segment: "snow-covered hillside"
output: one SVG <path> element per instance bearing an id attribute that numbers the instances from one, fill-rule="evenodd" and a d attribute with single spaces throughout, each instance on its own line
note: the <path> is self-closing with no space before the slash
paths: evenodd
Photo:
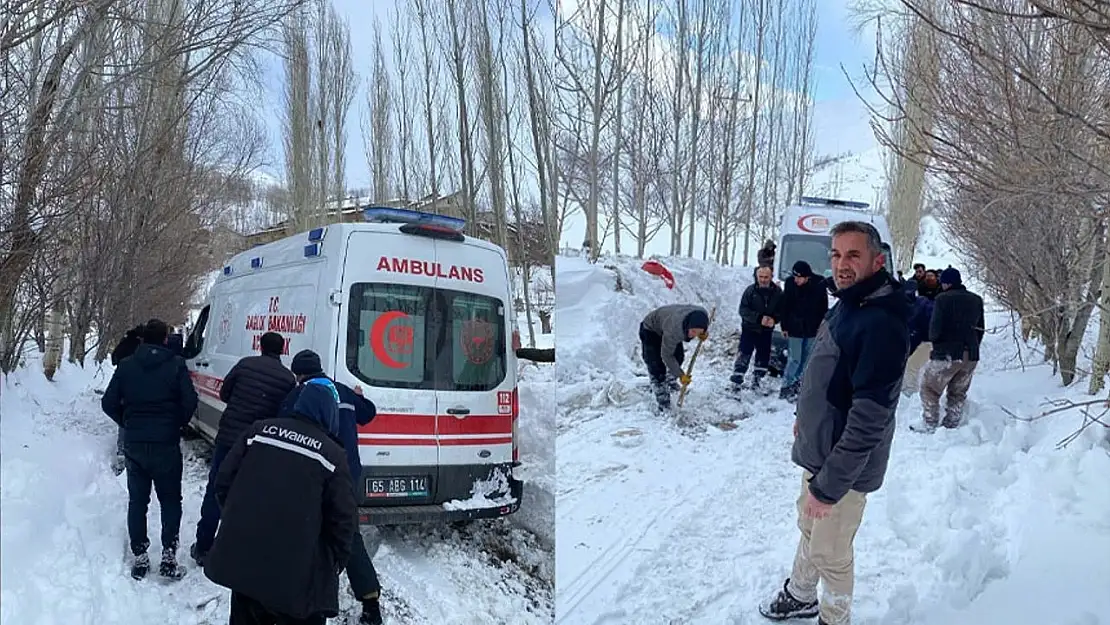
<path id="1" fill-rule="evenodd" d="M 115 426 L 100 412 L 98 389 L 104 389 L 112 367 L 82 369 L 66 362 L 52 383 L 46 381 L 37 358 L 30 356 L 26 367 L 0 380 L 0 497 L 2 536 L 0 571 L 0 619 L 3 623 L 94 625 L 208 624 L 227 623 L 229 592 L 209 582 L 186 554 L 194 533 L 207 476 L 209 445 L 199 440 L 185 441 L 184 514 L 179 555 L 189 572 L 176 584 L 131 581 L 126 568 L 126 476 L 114 476 L 109 467 L 115 444 Z M 554 372 L 551 364 L 522 363 L 520 381 L 520 478 L 526 482 L 521 510 L 504 520 L 475 522 L 461 529 L 433 525 L 363 529 L 383 586 L 383 612 L 390 625 L 544 625 L 553 620 L 554 556 Z M 357 619 L 357 605 L 341 578 L 340 607 Z M 158 537 L 159 507 L 155 498 L 147 517 L 153 538 Z"/>
<path id="2" fill-rule="evenodd" d="M 639 269 L 640 261 L 603 259 L 593 266 L 578 258 L 558 258 L 558 381 L 556 619 L 558 624 L 765 624 L 755 608 L 787 577 L 797 542 L 795 502 L 800 470 L 789 461 L 794 407 L 773 397 L 737 402 L 723 396 L 736 344 L 723 338 L 738 328 L 738 298 L 751 277 L 751 268 L 727 268 L 688 259 L 661 259 L 676 276 L 675 290 Z M 917 396 L 902 401 L 885 486 L 870 497 L 856 542 L 856 590 L 853 623 L 867 625 L 1110 625 L 1110 491 L 1105 486 L 1110 460 L 1105 429 L 1091 427 L 1061 451 L 1055 445 L 1083 423 L 1076 412 L 1030 422 L 1014 420 L 1005 409 L 1028 418 L 1040 412 L 1045 398 L 1085 398 L 1061 388 L 1047 365 L 1017 369 L 1008 315 L 990 314 L 981 363 L 972 387 L 965 426 L 927 436 L 908 431 L 922 410 Z M 679 302 L 721 306 L 693 373 L 693 382 L 677 424 L 657 415 L 652 408 L 636 335 L 640 318 L 657 305 Z M 737 418 L 735 430 L 720 430 L 709 423 Z M 932 258 L 929 262 L 958 263 L 958 259 Z"/>

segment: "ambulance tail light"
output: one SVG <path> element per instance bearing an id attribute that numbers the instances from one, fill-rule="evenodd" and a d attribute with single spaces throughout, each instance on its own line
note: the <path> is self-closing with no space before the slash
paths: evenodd
<path id="1" fill-rule="evenodd" d="M 512 392 L 511 407 L 512 431 L 512 464 L 514 467 L 520 465 L 519 459 L 518 434 L 519 410 L 519 399 L 518 388 L 514 388 Z"/>

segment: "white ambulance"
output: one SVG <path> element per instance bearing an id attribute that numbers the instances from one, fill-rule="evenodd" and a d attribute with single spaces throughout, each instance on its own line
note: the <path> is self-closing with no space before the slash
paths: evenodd
<path id="1" fill-rule="evenodd" d="M 897 266 L 896 252 L 893 248 L 891 232 L 886 217 L 869 210 L 869 204 L 862 202 L 802 196 L 797 203 L 786 208 L 781 222 L 775 257 L 774 274 L 780 282 L 792 279 L 792 267 L 796 261 L 805 260 L 817 276 L 832 277 L 830 254 L 831 238 L 829 231 L 836 225 L 845 221 L 864 221 L 874 226 L 879 233 L 886 259 L 886 269 L 896 276 Z M 787 342 L 779 330 L 774 330 L 771 368 L 777 375 L 785 367 Z"/>
<path id="2" fill-rule="evenodd" d="M 874 226 L 879 233 L 886 257 L 886 268 L 895 276 L 897 268 L 889 226 L 885 216 L 868 211 L 869 203 L 803 196 L 798 203 L 787 207 L 781 223 L 775 258 L 775 274 L 780 281 L 790 278 L 793 264 L 799 260 L 805 260 L 817 275 L 832 276 L 830 256 L 831 238 L 829 231 L 836 225 L 845 221 L 864 221 Z"/>
<path id="3" fill-rule="evenodd" d="M 520 345 L 513 315 L 510 275 L 505 251 L 496 245 L 463 235 L 464 220 L 401 209 L 371 207 L 364 209 L 366 223 L 344 223 L 319 228 L 251 249 L 232 258 L 213 286 L 186 344 L 185 354 L 200 400 L 192 427 L 213 441 L 225 405 L 218 397 L 223 378 L 239 359 L 259 353 L 259 338 L 267 331 L 279 332 L 286 340 L 284 364 L 302 349 L 318 352 L 327 375 L 353 388 L 358 384 L 378 408 L 372 423 L 358 429 L 363 475 L 354 477 L 361 486 L 360 517 L 362 524 L 378 525 L 491 518 L 514 513 L 520 506 L 523 485 L 511 472 L 519 464 L 517 441 L 518 405 L 516 348 Z"/>

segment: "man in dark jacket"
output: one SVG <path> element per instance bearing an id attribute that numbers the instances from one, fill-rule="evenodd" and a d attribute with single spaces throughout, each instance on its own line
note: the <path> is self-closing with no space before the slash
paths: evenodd
<path id="1" fill-rule="evenodd" d="M 760 267 L 773 267 L 777 246 L 774 240 L 768 239 L 760 250 L 757 251 L 757 265 Z"/>
<path id="2" fill-rule="evenodd" d="M 338 614 L 338 576 L 348 558 L 357 513 L 349 471 L 341 446 L 331 438 L 323 424 L 335 421 L 337 405 L 330 390 L 320 385 L 308 385 L 299 396 L 292 417 L 261 420 L 248 427 L 226 456 L 214 483 L 215 495 L 222 509 L 221 524 L 203 570 L 211 581 L 232 590 L 229 625 L 275 624 L 320 625 Z"/>
<path id="3" fill-rule="evenodd" d="M 925 276 L 926 266 L 922 263 L 914 263 L 913 268 L 914 273 L 912 277 L 905 280 L 903 286 L 911 303 L 917 295 L 918 286 L 923 282 Z"/>
<path id="4" fill-rule="evenodd" d="M 929 326 L 929 339 L 932 344 L 929 363 L 925 367 L 920 393 L 923 410 L 923 425 L 913 428 L 925 432 L 934 432 L 939 419 L 940 397 L 947 392 L 945 417 L 942 424 L 946 428 L 957 428 L 962 419 L 965 402 L 980 355 L 980 347 L 985 331 L 984 306 L 982 298 L 964 287 L 959 270 L 949 267 L 942 272 L 940 280 L 943 292 L 936 297 L 935 306 Z"/>
<path id="5" fill-rule="evenodd" d="M 113 367 L 118 367 L 120 362 L 134 353 L 142 343 L 144 326 L 141 324 L 127 331 L 111 353 L 110 360 Z M 124 449 L 124 431 L 121 426 L 117 431 L 116 456 L 112 464 L 112 469 L 117 476 L 123 472 L 126 464 Z"/>
<path id="6" fill-rule="evenodd" d="M 734 371 L 730 378 L 734 391 L 738 391 L 743 383 L 751 359 L 754 351 L 755 358 L 753 386 L 758 387 L 768 368 L 774 327 L 780 314 L 782 291 L 772 280 L 772 268 L 765 266 L 761 266 L 755 270 L 755 282 L 747 287 L 742 296 L 739 307 L 739 313 L 742 322 L 738 353 L 734 363 Z"/>
<path id="7" fill-rule="evenodd" d="M 153 319 L 144 326 L 143 345 L 130 357 L 123 360 L 115 371 L 102 399 L 102 410 L 123 428 L 129 501 L 127 518 L 130 546 L 135 558 L 130 574 L 138 580 L 146 576 L 150 566 L 146 516 L 153 484 L 161 509 L 161 537 L 162 551 L 160 575 L 172 579 L 181 579 L 185 570 L 178 566 L 176 558 L 182 509 L 182 480 L 183 462 L 180 447 L 181 428 L 191 420 L 197 406 L 198 398 L 184 361 L 165 348 L 168 327 L 161 320 Z"/>
<path id="8" fill-rule="evenodd" d="M 939 271 L 935 270 L 926 270 L 923 274 L 923 278 L 917 282 L 917 295 L 920 296 L 934 298 L 941 290 L 939 282 Z"/>
<path id="9" fill-rule="evenodd" d="M 350 473 L 353 478 L 354 497 L 357 502 L 365 498 L 365 484 L 362 479 L 362 463 L 359 451 L 358 427 L 368 425 L 376 415 L 376 406 L 364 396 L 360 385 L 353 389 L 327 377 L 323 371 L 319 355 L 310 350 L 303 350 L 295 355 L 291 364 L 292 371 L 297 377 L 298 384 L 287 396 L 279 410 L 279 416 L 291 415 L 304 387 L 315 382 L 325 382 L 335 389 L 339 400 L 336 422 L 338 438 L 344 449 Z M 381 590 L 380 582 L 370 557 L 366 550 L 361 532 L 356 525 L 352 540 L 351 551 L 346 567 L 351 590 L 363 605 L 360 625 L 381 625 L 382 619 L 379 602 Z"/>
<path id="10" fill-rule="evenodd" d="M 710 317 L 704 308 L 693 305 L 673 304 L 659 307 L 643 318 L 639 330 L 642 358 L 647 368 L 654 395 L 661 410 L 668 410 L 671 405 L 670 391 L 677 390 L 678 382 L 686 386 L 691 381 L 682 368 L 685 353 L 683 344 L 699 336 L 706 336 Z"/>
<path id="11" fill-rule="evenodd" d="M 822 625 L 844 625 L 849 624 L 854 582 L 853 538 L 861 522 L 867 494 L 882 487 L 895 426 L 895 417 L 908 345 L 908 303 L 898 284 L 884 268 L 885 260 L 878 232 L 868 222 L 842 222 L 832 229 L 831 259 L 840 303 L 832 309 L 819 331 L 799 393 L 792 460 L 804 470 L 797 506 L 801 535 L 791 574 L 782 587 L 759 611 L 766 617 L 778 620 L 818 616 Z M 817 594 L 819 580 L 824 592 L 819 605 Z"/>
<path id="12" fill-rule="evenodd" d="M 221 417 L 210 462 L 209 478 L 201 508 L 201 517 L 197 525 L 196 542 L 189 548 L 191 556 L 201 567 L 216 534 L 220 518 L 220 510 L 215 498 L 214 481 L 223 461 L 232 447 L 245 430 L 256 421 L 278 417 L 280 404 L 295 385 L 294 375 L 282 363 L 280 358 L 284 348 L 284 336 L 274 332 L 267 332 L 260 337 L 260 355 L 245 357 L 235 364 L 224 379 L 220 389 L 220 398 L 226 405 Z"/>
<path id="13" fill-rule="evenodd" d="M 788 339 L 788 359 L 779 396 L 783 399 L 791 400 L 796 397 L 800 380 L 810 353 L 818 329 L 828 310 L 828 296 L 822 280 L 815 279 L 810 265 L 804 261 L 797 261 L 792 268 L 793 278 L 785 283 L 781 303 L 780 324 L 783 334 Z"/>

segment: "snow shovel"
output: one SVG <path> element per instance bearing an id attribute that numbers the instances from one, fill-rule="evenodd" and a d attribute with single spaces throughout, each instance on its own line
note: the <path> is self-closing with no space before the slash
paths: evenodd
<path id="1" fill-rule="evenodd" d="M 687 378 L 691 375 L 694 364 L 705 340 L 704 338 L 699 338 L 699 341 L 690 360 L 686 373 Z M 681 388 L 677 403 L 677 407 L 681 408 L 688 388 L 686 384 L 683 384 Z M 709 317 L 709 322 L 707 325 L 711 326 L 715 315 L 716 306 L 714 306 L 711 311 Z M 708 328 L 704 329 L 707 333 Z"/>

